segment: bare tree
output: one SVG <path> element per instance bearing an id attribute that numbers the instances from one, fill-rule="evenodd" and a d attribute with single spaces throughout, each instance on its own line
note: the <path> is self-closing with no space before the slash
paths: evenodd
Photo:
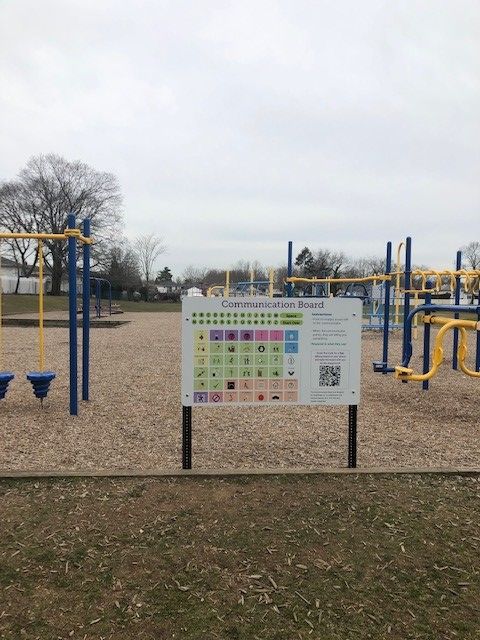
<path id="1" fill-rule="evenodd" d="M 62 233 L 67 225 L 67 215 L 71 213 L 75 214 L 80 223 L 83 218 L 90 218 L 92 223 L 92 234 L 96 240 L 92 250 L 92 259 L 99 264 L 109 254 L 108 250 L 114 240 L 118 236 L 122 220 L 121 213 L 121 195 L 117 179 L 112 174 L 98 171 L 79 161 L 71 162 L 55 154 L 49 154 L 32 157 L 15 181 L 7 182 L 0 185 L 0 227 L 12 231 L 29 232 Z M 61 293 L 61 280 L 66 268 L 67 256 L 67 243 L 44 240 L 44 259 L 46 266 L 50 269 L 52 278 L 52 295 Z M 26 260 L 31 255 L 29 246 L 24 248 L 25 254 L 18 245 L 14 249 Z"/>
<path id="2" fill-rule="evenodd" d="M 148 301 L 148 288 L 151 281 L 155 279 L 154 276 L 157 270 L 156 263 L 160 255 L 164 253 L 166 249 L 162 238 L 152 233 L 138 236 L 135 241 L 134 246 L 138 261 L 141 273 L 145 281 L 146 289 L 146 298 Z"/>
<path id="3" fill-rule="evenodd" d="M 474 270 L 480 269 L 480 241 L 472 241 L 461 249 L 463 257 L 467 260 L 469 269 Z"/>

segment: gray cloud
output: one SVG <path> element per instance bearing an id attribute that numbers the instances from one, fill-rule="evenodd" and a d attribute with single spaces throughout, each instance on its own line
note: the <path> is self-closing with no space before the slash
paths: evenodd
<path id="1" fill-rule="evenodd" d="M 0 178 L 12 178 L 32 154 L 52 151 L 118 174 L 125 198 L 126 233 L 130 236 L 152 230 L 165 236 L 169 252 L 163 257 L 177 274 L 189 263 L 225 266 L 241 257 L 275 265 L 285 260 L 287 239 L 294 240 L 297 248 L 327 246 L 355 255 L 383 253 L 386 240 L 413 235 L 416 262 L 449 267 L 457 247 L 480 235 L 480 115 L 480 6 L 476 0 L 412 0 L 406 4 L 377 1 L 268 1 L 133 1 L 28 0 L 0 2 Z"/>

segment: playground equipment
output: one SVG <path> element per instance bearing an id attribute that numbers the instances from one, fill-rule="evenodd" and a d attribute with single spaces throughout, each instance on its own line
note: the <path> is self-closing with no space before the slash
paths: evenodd
<path id="1" fill-rule="evenodd" d="M 89 340 L 90 320 L 89 316 L 90 272 L 90 245 L 92 241 L 90 234 L 90 219 L 83 220 L 83 233 L 76 225 L 75 214 L 69 214 L 67 218 L 67 227 L 63 233 L 12 233 L 0 232 L 0 239 L 19 239 L 24 238 L 37 240 L 39 249 L 39 277 L 40 281 L 39 300 L 39 365 L 38 370 L 27 373 L 27 379 L 31 382 L 35 396 L 42 401 L 47 395 L 52 381 L 56 376 L 55 372 L 45 370 L 44 308 L 43 265 L 43 241 L 48 239 L 56 242 L 68 241 L 69 319 L 69 348 L 70 370 L 69 389 L 70 415 L 78 415 L 78 385 L 77 308 L 76 302 L 77 294 L 77 276 L 76 272 L 77 254 L 77 241 L 83 245 L 83 277 L 82 284 L 83 302 L 82 325 L 82 400 L 89 400 Z M 0 399 L 4 398 L 9 384 L 14 377 L 14 373 L 3 370 L 0 374 Z M 0 356 L 1 352 L 1 290 L 0 292 Z"/>
<path id="2" fill-rule="evenodd" d="M 39 366 L 38 370 L 27 373 L 27 379 L 31 382 L 35 396 L 43 403 L 43 399 L 47 396 L 52 380 L 57 376 L 53 371 L 45 370 L 45 349 L 44 326 L 44 290 L 43 267 L 43 239 L 38 239 L 39 278 L 40 285 L 38 298 L 39 302 L 39 354 L 38 358 Z"/>
<path id="3" fill-rule="evenodd" d="M 211 297 L 217 295 L 224 297 L 235 296 L 267 296 L 273 299 L 274 287 L 274 270 L 270 268 L 268 280 L 256 280 L 254 270 L 250 270 L 250 279 L 246 281 L 240 281 L 235 283 L 231 283 L 230 278 L 230 271 L 226 271 L 225 280 L 225 285 L 212 285 L 207 290 L 207 297 Z"/>
<path id="4" fill-rule="evenodd" d="M 383 374 L 394 373 L 396 378 L 404 382 L 421 381 L 424 390 L 428 389 L 429 381 L 437 372 L 444 358 L 444 339 L 449 330 L 453 330 L 453 349 L 452 368 L 456 370 L 459 366 L 463 373 L 474 378 L 480 378 L 480 270 L 462 268 L 462 252 L 457 252 L 455 270 L 412 269 L 412 240 L 408 236 L 397 248 L 396 270 L 392 272 L 392 242 L 387 243 L 385 266 L 385 273 L 356 278 L 306 278 L 293 276 L 292 242 L 288 246 L 288 276 L 285 281 L 288 296 L 293 295 L 293 288 L 297 283 L 320 284 L 326 287 L 323 297 L 331 296 L 330 285 L 347 284 L 343 296 L 358 296 L 365 302 L 370 295 L 372 303 L 372 312 L 369 316 L 369 323 L 361 326 L 365 329 L 376 328 L 383 330 L 382 360 L 373 363 L 374 371 Z M 408 366 L 412 355 L 412 339 L 417 339 L 419 318 L 424 327 L 423 356 L 423 373 L 416 373 Z M 403 328 L 402 365 L 392 366 L 388 364 L 389 341 L 391 329 Z M 476 331 L 475 370 L 471 369 L 466 365 L 468 331 Z M 478 293 L 478 306 L 460 305 L 461 289 L 472 296 Z M 431 367 L 430 362 L 431 325 L 441 326 L 435 339 Z M 433 297 L 440 298 L 454 297 L 454 304 L 432 304 Z M 477 319 L 460 319 L 460 314 L 475 315 Z M 453 317 L 433 314 L 438 312 L 451 313 Z M 405 256 L 403 270 L 401 260 L 402 248 Z M 374 295 L 375 287 L 380 287 L 380 294 Z M 377 319 L 375 325 L 371 321 L 373 316 Z M 376 306 L 373 298 L 378 297 Z M 422 297 L 425 304 L 420 304 Z M 372 287 L 369 292 L 367 285 Z M 394 288 L 392 297 L 392 284 Z"/>
<path id="5" fill-rule="evenodd" d="M 108 315 L 112 316 L 112 289 L 111 282 L 106 279 L 95 277 L 91 277 L 89 281 L 95 283 L 95 316 L 100 319 L 102 314 L 101 297 L 102 289 L 102 285 L 106 285 L 108 289 Z"/>

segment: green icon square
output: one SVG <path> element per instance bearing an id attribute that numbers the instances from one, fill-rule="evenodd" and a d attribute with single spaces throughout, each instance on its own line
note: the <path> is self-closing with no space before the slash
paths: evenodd
<path id="1" fill-rule="evenodd" d="M 228 353 L 223 355 L 224 363 L 225 366 L 228 366 L 233 367 L 238 366 L 239 362 L 239 355 L 237 354 L 230 354 Z"/>
<path id="2" fill-rule="evenodd" d="M 208 384 L 210 392 L 211 391 L 219 391 L 223 390 L 223 379 L 209 379 Z"/>
<path id="3" fill-rule="evenodd" d="M 239 348 L 240 353 L 253 353 L 254 351 L 254 343 L 250 342 L 244 342 L 240 343 Z"/>
<path id="4" fill-rule="evenodd" d="M 212 379 L 223 379 L 223 367 L 210 367 L 209 370 L 209 377 Z"/>
<path id="5" fill-rule="evenodd" d="M 237 367 L 232 367 L 226 366 L 224 369 L 224 378 L 227 379 L 235 379 L 239 377 L 239 368 Z"/>
<path id="6" fill-rule="evenodd" d="M 269 359 L 268 358 L 268 354 L 264 353 L 266 354 L 255 354 L 254 358 L 255 366 L 268 366 Z"/>
<path id="7" fill-rule="evenodd" d="M 208 389 L 208 380 L 206 379 L 197 379 L 195 380 L 194 381 L 194 391 L 207 391 Z"/>
<path id="8" fill-rule="evenodd" d="M 253 378 L 253 371 L 254 371 L 253 367 L 245 367 L 241 366 L 239 369 L 239 377 L 241 378 L 245 378 L 249 379 Z"/>
<path id="9" fill-rule="evenodd" d="M 274 354 L 270 353 L 269 356 L 269 365 L 275 367 L 282 366 L 283 364 L 283 354 L 278 354 L 280 353 Z"/>
<path id="10" fill-rule="evenodd" d="M 268 367 L 255 367 L 254 373 L 256 378 L 260 378 L 264 379 L 269 377 L 268 376 L 269 371 Z"/>
<path id="11" fill-rule="evenodd" d="M 281 367 L 270 367 L 269 370 L 269 377 L 272 378 L 282 378 L 283 376 L 283 368 Z"/>
<path id="12" fill-rule="evenodd" d="M 208 368 L 206 367 L 194 367 L 194 378 L 195 380 L 200 379 L 204 379 L 208 378 Z"/>
<path id="13" fill-rule="evenodd" d="M 212 366 L 217 367 L 221 367 L 223 364 L 224 353 L 221 353 L 220 354 L 216 354 L 210 355 L 209 360 L 209 365 Z"/>
<path id="14" fill-rule="evenodd" d="M 245 366 L 249 367 L 253 366 L 254 362 L 254 358 L 253 354 L 241 354 L 239 357 L 239 364 L 241 367 Z"/>
<path id="15" fill-rule="evenodd" d="M 227 354 L 231 354 L 238 353 L 239 349 L 239 347 L 238 343 L 228 342 L 229 343 L 225 343 L 225 353 Z"/>
<path id="16" fill-rule="evenodd" d="M 269 352 L 275 354 L 283 354 L 284 350 L 284 346 L 283 343 L 279 342 L 270 342 L 268 348 L 269 348 Z"/>
<path id="17" fill-rule="evenodd" d="M 219 354 L 224 352 L 224 343 L 222 342 L 210 342 L 210 353 L 213 354 Z"/>

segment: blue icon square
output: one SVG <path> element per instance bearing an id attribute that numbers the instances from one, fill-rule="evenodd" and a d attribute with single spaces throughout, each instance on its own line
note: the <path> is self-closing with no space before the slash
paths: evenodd
<path id="1" fill-rule="evenodd" d="M 298 341 L 298 330 L 286 330 L 285 333 L 285 340 L 288 341 Z"/>
<path id="2" fill-rule="evenodd" d="M 285 353 L 298 353 L 298 342 L 286 342 L 285 345 Z"/>

